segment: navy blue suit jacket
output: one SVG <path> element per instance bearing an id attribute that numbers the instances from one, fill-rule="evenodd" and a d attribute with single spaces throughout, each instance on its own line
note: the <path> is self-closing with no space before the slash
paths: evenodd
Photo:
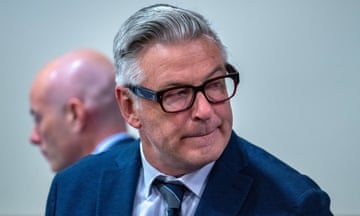
<path id="1" fill-rule="evenodd" d="M 230 140 L 222 155 L 216 162 L 209 175 L 207 184 L 196 211 L 196 216 L 271 215 L 294 215 L 319 216 L 332 215 L 329 208 L 330 200 L 327 194 L 322 190 L 309 178 L 301 174 L 267 152 L 239 137 L 233 132 Z M 132 215 L 134 195 L 136 191 L 141 163 L 139 148 L 139 140 L 129 144 L 118 145 L 110 150 L 101 154 L 86 157 L 71 167 L 57 174 L 52 183 L 47 202 L 46 211 L 46 216 L 68 216 L 115 215 L 128 216 Z"/>

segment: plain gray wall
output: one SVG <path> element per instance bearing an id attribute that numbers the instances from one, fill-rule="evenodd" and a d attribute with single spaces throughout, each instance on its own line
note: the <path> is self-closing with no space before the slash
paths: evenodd
<path id="1" fill-rule="evenodd" d="M 332 197 L 332 211 L 338 215 L 360 215 L 360 176 L 359 172 L 360 134 L 359 128 L 360 118 L 360 0 L 333 0 L 325 1 L 313 0 L 297 1 L 277 0 L 273 1 L 263 0 L 244 1 L 193 0 L 191 1 L 166 1 L 198 11 L 207 17 L 228 48 L 231 62 L 237 67 L 241 74 L 241 83 L 237 96 L 232 100 L 234 115 L 234 128 L 242 136 L 273 153 L 300 171 L 312 177 Z M 98 49 L 112 58 L 112 40 L 121 23 L 136 10 L 155 1 L 135 1 L 105 0 L 101 1 L 77 0 L 50 1 L 46 0 L 27 1 L 23 0 L 0 0 L 0 41 L 1 75 L 0 86 L 1 104 L 0 121 L 1 148 L 0 167 L 1 171 L 0 190 L 0 215 L 43 215 L 46 198 L 53 174 L 38 149 L 30 144 L 28 139 L 32 124 L 29 112 L 28 92 L 35 73 L 46 63 L 53 58 L 75 48 L 85 47 Z"/>

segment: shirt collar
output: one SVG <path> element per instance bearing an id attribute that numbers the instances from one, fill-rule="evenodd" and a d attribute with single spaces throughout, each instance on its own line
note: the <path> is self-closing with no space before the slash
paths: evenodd
<path id="1" fill-rule="evenodd" d="M 209 174 L 215 162 L 214 161 L 204 166 L 200 169 L 196 171 L 177 178 L 163 174 L 150 164 L 146 159 L 143 152 L 142 144 L 140 142 L 140 148 L 141 158 L 143 166 L 143 172 L 146 196 L 149 196 L 151 192 L 151 187 L 154 180 L 158 178 L 167 182 L 171 181 L 174 182 L 181 182 L 191 191 L 197 196 L 200 197 L 205 187 L 208 174 Z"/>
<path id="2" fill-rule="evenodd" d="M 91 154 L 97 154 L 102 152 L 108 149 L 114 145 L 116 143 L 121 140 L 123 140 L 131 136 L 127 133 L 125 132 L 121 132 L 112 135 L 102 140 L 95 148 Z"/>

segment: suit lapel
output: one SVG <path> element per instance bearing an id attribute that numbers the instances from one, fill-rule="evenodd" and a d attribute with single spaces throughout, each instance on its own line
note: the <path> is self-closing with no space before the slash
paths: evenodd
<path id="1" fill-rule="evenodd" d="M 96 215 L 100 216 L 105 215 L 131 215 L 132 213 L 134 197 L 136 191 L 139 174 L 140 165 L 139 142 L 136 142 L 136 144 L 129 144 L 129 147 L 119 153 L 118 157 L 116 158 L 116 162 L 118 166 L 110 170 L 105 170 L 103 173 L 99 183 L 99 198 L 97 201 L 97 209 Z"/>
<path id="2" fill-rule="evenodd" d="M 231 138 L 221 157 L 218 159 L 209 175 L 206 187 L 202 196 L 198 207 L 195 216 L 208 215 L 213 215 L 211 216 L 219 215 L 228 216 L 237 215 L 242 207 L 252 184 L 252 178 L 246 175 L 241 174 L 241 170 L 246 166 L 246 161 L 236 141 L 236 135 L 233 133 Z"/>

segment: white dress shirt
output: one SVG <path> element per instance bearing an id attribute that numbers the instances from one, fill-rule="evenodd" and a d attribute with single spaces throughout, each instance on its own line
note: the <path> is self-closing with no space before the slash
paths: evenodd
<path id="1" fill-rule="evenodd" d="M 147 160 L 145 159 L 142 147 L 140 142 L 140 150 L 142 163 L 142 167 L 140 171 L 140 175 L 134 201 L 133 212 L 133 216 L 155 216 L 153 215 L 165 216 L 167 206 L 166 202 L 162 197 L 160 193 L 155 186 L 151 185 L 156 178 L 166 181 L 164 182 L 180 182 L 184 184 L 189 190 L 184 195 L 181 207 L 181 215 L 188 216 L 194 215 L 204 189 L 206 184 L 206 180 L 209 173 L 215 162 L 210 163 L 198 170 L 192 173 L 187 174 L 181 177 L 177 178 L 170 176 L 165 175 L 149 164 Z"/>

